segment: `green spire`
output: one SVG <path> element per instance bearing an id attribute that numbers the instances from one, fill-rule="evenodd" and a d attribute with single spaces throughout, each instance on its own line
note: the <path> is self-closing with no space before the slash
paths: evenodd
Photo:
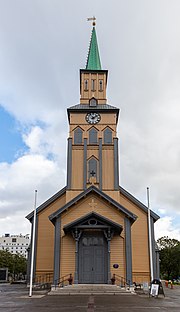
<path id="1" fill-rule="evenodd" d="M 92 32 L 90 44 L 88 55 L 86 67 L 86 69 L 91 70 L 101 70 L 101 63 L 99 53 L 97 40 L 95 27 L 93 27 Z"/>

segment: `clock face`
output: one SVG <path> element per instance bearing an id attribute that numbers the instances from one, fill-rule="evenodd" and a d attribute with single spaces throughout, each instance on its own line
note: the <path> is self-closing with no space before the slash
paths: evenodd
<path id="1" fill-rule="evenodd" d="M 90 112 L 92 113 L 88 113 L 86 116 L 86 121 L 91 124 L 95 124 L 99 122 L 101 119 L 101 118 L 100 114 L 95 112 Z"/>

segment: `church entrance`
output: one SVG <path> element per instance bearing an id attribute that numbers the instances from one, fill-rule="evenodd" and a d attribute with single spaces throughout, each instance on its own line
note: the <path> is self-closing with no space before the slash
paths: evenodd
<path id="1" fill-rule="evenodd" d="M 87 231 L 82 234 L 79 244 L 79 283 L 90 284 L 100 284 L 108 282 L 108 273 L 107 262 L 108 264 L 107 258 L 108 254 L 107 249 L 107 241 L 102 231 L 96 232 L 91 231 Z"/>

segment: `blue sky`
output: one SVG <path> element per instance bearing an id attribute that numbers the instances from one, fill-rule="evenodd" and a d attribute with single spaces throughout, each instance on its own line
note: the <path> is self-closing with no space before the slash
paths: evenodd
<path id="1" fill-rule="evenodd" d="M 0 157 L 0 162 L 6 162 L 11 163 L 21 154 L 25 153 L 25 152 L 27 148 L 22 139 L 20 128 L 16 119 L 10 114 L 0 105 L 0 144 L 1 148 Z"/>
<path id="2" fill-rule="evenodd" d="M 13 234 L 30 233 L 30 226 L 25 217 L 33 208 L 34 190 L 38 189 L 38 204 L 42 203 L 66 184 L 66 159 L 68 128 L 66 109 L 79 102 L 79 69 L 85 67 L 91 32 L 91 25 L 86 21 L 87 17 L 97 16 L 97 32 L 102 68 L 109 70 L 107 95 L 109 104 L 120 108 L 120 116 L 117 134 L 120 142 L 120 184 L 146 205 L 146 187 L 150 187 L 150 202 L 152 210 L 161 216 L 156 228 L 157 237 L 167 235 L 180 239 L 180 211 L 179 207 L 180 197 L 179 187 L 180 183 L 180 150 L 179 146 L 180 130 L 180 90 L 179 86 L 180 76 L 180 22 L 179 18 L 180 6 L 179 0 L 170 1 L 166 0 L 136 1 L 132 0 L 92 1 L 91 2 L 66 0 L 33 0 L 28 5 L 24 0 L 0 1 L 0 41 L 1 45 L 0 56 L 0 235 L 6 232 Z"/>

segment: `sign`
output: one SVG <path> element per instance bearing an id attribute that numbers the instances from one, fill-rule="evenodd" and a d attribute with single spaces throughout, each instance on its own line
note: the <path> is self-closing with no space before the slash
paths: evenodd
<path id="1" fill-rule="evenodd" d="M 113 264 L 113 268 L 117 269 L 118 267 L 119 269 L 119 265 L 117 264 Z"/>
<path id="2" fill-rule="evenodd" d="M 149 286 L 148 282 L 143 282 L 143 291 L 148 293 L 149 291 Z"/>
<path id="3" fill-rule="evenodd" d="M 152 284 L 151 287 L 150 295 L 153 296 L 158 296 L 159 290 L 159 285 L 157 284 Z"/>

